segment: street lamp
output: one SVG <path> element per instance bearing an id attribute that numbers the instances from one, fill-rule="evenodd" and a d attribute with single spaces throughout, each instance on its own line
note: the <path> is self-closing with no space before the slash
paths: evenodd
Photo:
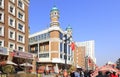
<path id="1" fill-rule="evenodd" d="M 38 67 L 37 69 L 38 65 L 38 62 L 36 60 L 36 77 L 38 77 Z"/>
<path id="2" fill-rule="evenodd" d="M 65 64 L 65 68 L 63 69 L 67 69 L 67 44 L 71 44 L 70 43 L 72 40 L 72 29 L 69 25 L 66 29 L 66 30 L 63 37 L 64 45 L 64 50 L 65 56 L 64 54 Z"/>
<path id="3" fill-rule="evenodd" d="M 87 72 L 89 69 L 89 58 L 88 54 L 85 58 L 85 65 Z"/>
<path id="4" fill-rule="evenodd" d="M 66 33 L 63 38 L 64 42 L 64 50 L 65 56 L 64 54 L 65 64 L 65 69 L 67 69 L 67 38 L 66 40 L 67 36 Z"/>
<path id="5" fill-rule="evenodd" d="M 87 56 L 85 56 L 85 69 L 88 70 L 87 65 L 88 67 L 87 62 Z"/>
<path id="6" fill-rule="evenodd" d="M 39 65 L 38 60 L 38 56 L 37 54 L 35 59 L 36 65 L 36 77 L 38 77 L 38 63 Z"/>

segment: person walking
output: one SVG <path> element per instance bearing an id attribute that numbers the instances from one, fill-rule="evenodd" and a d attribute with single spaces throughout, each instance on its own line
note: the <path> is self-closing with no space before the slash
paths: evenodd
<path id="1" fill-rule="evenodd" d="M 111 72 L 107 71 L 106 70 L 104 77 L 112 77 L 110 76 Z"/>
<path id="2" fill-rule="evenodd" d="M 74 73 L 75 77 L 80 77 L 80 72 L 77 68 L 76 71 Z"/>
<path id="3" fill-rule="evenodd" d="M 71 73 L 70 71 L 70 77 L 75 77 L 74 72 L 73 70 Z"/>
<path id="4" fill-rule="evenodd" d="M 97 76 L 95 77 L 104 77 L 104 76 L 101 71 L 99 71 Z"/>
<path id="5" fill-rule="evenodd" d="M 67 70 L 64 70 L 63 75 L 63 77 L 68 77 L 68 75 Z"/>
<path id="6" fill-rule="evenodd" d="M 81 69 L 80 73 L 80 77 L 84 77 L 84 73 Z"/>
<path id="7" fill-rule="evenodd" d="M 117 72 L 113 72 L 111 75 L 111 77 L 117 77 L 119 76 L 115 73 Z"/>

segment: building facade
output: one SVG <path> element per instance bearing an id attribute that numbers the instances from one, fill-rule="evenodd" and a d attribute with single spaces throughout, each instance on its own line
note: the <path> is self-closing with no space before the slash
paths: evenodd
<path id="1" fill-rule="evenodd" d="M 84 58 L 85 64 L 86 65 L 84 65 L 86 70 L 94 70 L 95 68 L 96 60 L 94 51 L 95 51 L 94 47 L 95 48 L 94 40 L 89 40 L 91 41 L 78 42 L 76 42 L 76 45 L 79 47 L 84 47 L 85 48 L 85 52 L 84 50 L 85 54 Z"/>
<path id="2" fill-rule="evenodd" d="M 28 12 L 29 4 L 29 0 L 0 0 L 0 65 L 5 64 L 9 61 L 13 62 L 19 65 L 28 61 L 31 63 L 32 63 L 33 57 L 33 55 L 29 53 L 28 52 L 28 41 L 29 43 L 28 38 L 29 31 L 28 20 Z M 29 59 L 31 60 L 28 60 Z"/>
<path id="3" fill-rule="evenodd" d="M 68 65 L 72 65 L 73 59 L 73 52 L 71 50 L 70 45 L 67 44 L 67 51 L 64 51 L 64 44 L 63 37 L 65 33 L 65 31 L 60 28 L 59 17 L 60 17 L 58 8 L 54 6 L 51 10 L 50 13 L 50 25 L 48 29 L 32 34 L 29 37 L 29 44 L 30 52 L 38 55 L 38 62 L 39 66 L 43 66 L 47 67 L 45 66 L 49 67 L 49 70 L 53 70 L 56 71 L 52 68 L 57 65 L 59 69 L 64 68 L 66 67 L 64 67 L 65 61 L 65 52 L 67 52 L 67 63 Z M 69 28 L 66 29 L 69 30 Z M 70 30 L 69 33 L 71 32 Z M 39 70 L 39 67 L 38 68 Z"/>
<path id="4" fill-rule="evenodd" d="M 28 26 L 28 14 L 29 0 L 0 0 L 0 47 L 7 47 L 10 51 L 14 49 L 21 51 L 28 51 L 28 29 L 29 31 Z"/>
<path id="5" fill-rule="evenodd" d="M 85 69 L 85 47 L 83 46 L 77 46 L 77 44 L 74 52 L 74 66 L 84 69 Z"/>
<path id="6" fill-rule="evenodd" d="M 95 52 L 94 54 L 95 50 L 95 45 L 94 40 L 89 40 L 91 41 L 78 42 L 76 42 L 76 45 L 79 46 L 84 46 L 85 48 L 85 56 L 87 56 L 91 58 L 92 60 L 93 58 L 93 60 L 96 64 Z"/>

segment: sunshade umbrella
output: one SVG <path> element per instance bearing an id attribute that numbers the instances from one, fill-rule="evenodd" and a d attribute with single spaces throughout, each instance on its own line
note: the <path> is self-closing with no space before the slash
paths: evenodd
<path id="1" fill-rule="evenodd" d="M 58 64 L 56 64 L 54 68 L 55 73 L 59 73 L 59 71 Z"/>
<path id="2" fill-rule="evenodd" d="M 81 67 L 77 65 L 76 68 L 81 68 Z"/>
<path id="3" fill-rule="evenodd" d="M 27 62 L 25 63 L 19 65 L 21 66 L 32 67 L 33 65 Z"/>
<path id="4" fill-rule="evenodd" d="M 46 65 L 45 70 L 48 71 L 49 69 L 48 65 Z"/>
<path id="5" fill-rule="evenodd" d="M 13 65 L 17 65 L 17 64 L 13 62 L 8 60 L 6 63 L 6 64 Z"/>

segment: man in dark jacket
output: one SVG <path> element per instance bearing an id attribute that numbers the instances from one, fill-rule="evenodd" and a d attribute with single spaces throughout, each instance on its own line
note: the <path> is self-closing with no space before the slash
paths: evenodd
<path id="1" fill-rule="evenodd" d="M 110 77 L 111 72 L 107 71 L 106 72 L 104 77 Z"/>
<path id="2" fill-rule="evenodd" d="M 97 76 L 95 77 L 104 77 L 104 76 L 101 71 L 99 71 Z"/>
<path id="3" fill-rule="evenodd" d="M 73 70 L 70 74 L 70 77 L 75 77 L 74 72 Z"/>

